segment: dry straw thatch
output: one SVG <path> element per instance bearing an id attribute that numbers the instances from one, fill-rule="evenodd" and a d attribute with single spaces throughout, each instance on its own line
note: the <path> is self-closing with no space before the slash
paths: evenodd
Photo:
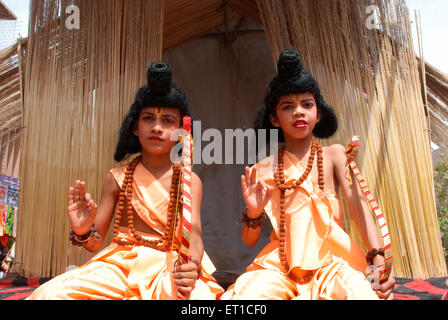
<path id="1" fill-rule="evenodd" d="M 20 140 L 22 129 L 23 81 L 23 58 L 25 54 L 26 46 L 26 41 L 19 40 L 17 44 L 0 51 L 0 145 L 0 173 L 15 178 L 19 178 L 20 148 Z"/>
<path id="2" fill-rule="evenodd" d="M 114 165 L 111 155 L 121 121 L 137 89 L 144 81 L 146 67 L 169 49 L 240 15 L 248 15 L 263 23 L 275 62 L 281 50 L 293 46 L 301 52 L 307 69 L 318 79 L 326 100 L 335 108 L 340 120 L 340 131 L 330 142 L 346 143 L 355 134 L 362 136 L 362 146 L 357 162 L 385 212 L 391 233 L 394 253 L 394 274 L 400 276 L 426 278 L 446 275 L 435 208 L 431 157 L 417 65 L 413 50 L 408 15 L 403 1 L 388 0 L 378 1 L 380 23 L 377 29 L 367 29 L 365 9 L 371 1 L 362 0 L 320 1 L 233 0 L 225 1 L 233 10 L 212 14 L 222 6 L 222 1 L 193 0 L 186 7 L 178 0 L 132 0 L 132 6 L 125 6 L 125 0 L 75 0 L 82 16 L 80 30 L 67 30 L 61 11 L 74 2 L 67 0 L 32 1 L 29 42 L 26 62 L 24 111 L 23 118 L 25 130 L 21 163 L 21 183 L 16 261 L 16 270 L 24 276 L 53 276 L 65 271 L 66 265 L 83 263 L 92 255 L 68 242 L 69 224 L 66 215 L 67 188 L 78 178 L 85 180 L 94 199 L 98 199 L 106 171 Z M 354 228 L 347 226 L 356 237 Z M 211 18 L 204 24 L 204 16 Z"/>
<path id="3" fill-rule="evenodd" d="M 161 58 L 162 48 L 163 1 L 133 1 L 133 5 L 125 7 L 125 1 L 95 1 L 85 0 L 75 2 L 80 9 L 81 23 L 79 30 L 65 28 L 65 19 L 58 14 L 74 1 L 31 1 L 29 49 L 26 64 L 28 68 L 25 83 L 24 115 L 25 130 L 21 163 L 20 213 L 18 223 L 16 266 L 18 272 L 26 276 L 53 276 L 65 271 L 69 264 L 81 265 L 92 255 L 83 250 L 71 246 L 67 238 L 69 227 L 66 211 L 67 191 L 76 179 L 84 179 L 94 198 L 98 200 L 106 172 L 115 165 L 111 154 L 116 142 L 117 131 L 138 87 L 145 82 L 145 72 L 140 72 L 153 61 Z"/>

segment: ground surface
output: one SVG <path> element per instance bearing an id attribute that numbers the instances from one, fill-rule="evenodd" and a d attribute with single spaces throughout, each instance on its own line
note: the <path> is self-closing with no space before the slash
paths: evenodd
<path id="1" fill-rule="evenodd" d="M 436 278 L 424 280 L 418 279 L 395 278 L 396 280 L 396 286 L 394 290 L 394 296 L 396 300 L 440 300 L 444 298 L 448 299 L 448 289 L 446 285 L 447 277 L 443 278 Z M 0 281 L 0 300 L 22 300 L 29 296 L 38 286 L 49 280 L 48 278 L 34 278 L 26 279 L 17 274 L 11 273 Z M 235 277 L 231 275 L 221 275 L 217 279 L 225 289 L 230 284 Z"/>

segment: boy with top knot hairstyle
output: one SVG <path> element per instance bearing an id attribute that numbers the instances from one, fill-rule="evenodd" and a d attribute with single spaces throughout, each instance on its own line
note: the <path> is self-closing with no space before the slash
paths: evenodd
<path id="1" fill-rule="evenodd" d="M 236 281 L 223 295 L 221 299 L 323 299 L 327 300 L 392 298 L 391 292 L 394 286 L 394 279 L 390 277 L 375 290 L 364 274 L 369 264 L 377 268 L 377 275 L 384 271 L 384 256 L 374 254 L 381 244 L 376 225 L 357 183 L 350 185 L 347 174 L 347 160 L 344 146 L 336 144 L 323 148 L 314 138 L 328 138 L 336 132 L 338 125 L 337 118 L 333 110 L 323 99 L 317 81 L 303 69 L 300 55 L 295 50 L 286 50 L 281 53 L 278 63 L 278 74 L 268 86 L 266 96 L 255 125 L 256 129 L 279 129 L 280 146 L 278 151 L 250 168 L 246 167 L 245 174 L 241 176 L 242 193 L 246 206 L 243 217 L 242 241 L 249 246 L 255 245 L 259 238 L 262 223 L 267 215 L 273 227 L 269 242 Z M 351 215 L 355 222 L 369 253 L 369 263 L 366 262 L 366 255 L 343 229 L 341 202 L 338 196 L 340 188 L 346 198 Z"/>
<path id="2" fill-rule="evenodd" d="M 201 232 L 200 212 L 202 197 L 202 182 L 196 174 L 192 173 L 192 223 L 190 239 L 189 263 L 180 265 L 177 261 L 182 236 L 181 165 L 171 163 L 171 148 L 178 142 L 170 140 L 172 133 L 182 127 L 183 116 L 190 116 L 187 96 L 183 90 L 172 81 L 172 74 L 168 63 L 156 62 L 150 65 L 147 75 L 148 83 L 140 88 L 121 127 L 114 157 L 116 161 L 121 161 L 133 154 L 140 153 L 129 164 L 111 169 L 106 176 L 99 205 L 95 203 L 86 189 L 86 183 L 78 180 L 68 193 L 68 215 L 72 230 L 70 238 L 72 243 L 93 252 L 101 247 L 117 206 L 112 243 L 82 266 L 58 276 L 36 289 L 28 299 L 146 299 L 151 300 L 176 299 L 179 292 L 187 299 L 215 299 L 224 291 L 213 278 L 214 266 L 204 251 Z"/>

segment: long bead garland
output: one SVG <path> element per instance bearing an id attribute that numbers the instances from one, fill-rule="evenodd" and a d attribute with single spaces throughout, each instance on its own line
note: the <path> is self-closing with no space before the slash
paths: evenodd
<path id="1" fill-rule="evenodd" d="M 285 199 L 287 190 L 297 189 L 307 178 L 312 168 L 316 153 L 317 153 L 318 177 L 318 182 L 320 190 L 324 190 L 324 179 L 323 164 L 322 147 L 314 138 L 312 141 L 311 150 L 306 169 L 299 179 L 295 180 L 295 182 L 290 184 L 285 184 L 284 164 L 283 161 L 285 149 L 283 145 L 278 152 L 278 166 L 276 171 L 274 174 L 275 183 L 280 190 L 280 222 L 279 229 L 280 251 L 280 258 L 283 265 L 288 269 L 288 265 L 286 255 L 286 228 L 285 224 L 286 218 L 286 201 Z"/>
<path id="2" fill-rule="evenodd" d="M 118 207 L 113 232 L 113 241 L 121 245 L 133 245 L 140 243 L 145 246 L 161 250 L 167 250 L 171 247 L 174 240 L 174 237 L 169 236 L 174 233 L 178 220 L 181 220 L 176 217 L 182 215 L 181 211 L 182 205 L 177 205 L 182 201 L 180 195 L 180 182 L 182 175 L 180 164 L 175 164 L 172 169 L 173 171 L 170 192 L 170 200 L 168 208 L 167 221 L 164 233 L 159 239 L 153 240 L 149 240 L 136 233 L 134 222 L 132 202 L 131 203 L 133 189 L 132 184 L 133 180 L 133 176 L 135 169 L 141 160 L 141 155 L 140 155 L 133 159 L 126 169 L 118 200 Z M 124 212 L 126 212 L 128 219 L 128 227 L 136 241 L 132 241 L 118 238 L 121 218 Z"/>

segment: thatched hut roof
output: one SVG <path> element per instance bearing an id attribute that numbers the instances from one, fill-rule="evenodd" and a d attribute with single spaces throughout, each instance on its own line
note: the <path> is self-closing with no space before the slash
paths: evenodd
<path id="1" fill-rule="evenodd" d="M 429 63 L 425 62 L 425 76 L 426 82 L 427 106 L 431 132 L 431 139 L 440 149 L 439 153 L 448 153 L 448 76 Z"/>
<path id="2" fill-rule="evenodd" d="M 189 1 L 187 7 L 184 0 L 170 0 L 166 1 L 164 27 L 163 51 L 169 50 L 187 41 L 198 37 L 207 33 L 214 28 L 224 25 L 243 16 L 247 16 L 260 23 L 260 21 L 257 4 L 255 0 L 229 0 L 225 1 L 219 0 L 197 0 Z"/>
<path id="3" fill-rule="evenodd" d="M 0 51 L 0 165 L 0 173 L 18 178 L 19 160 L 18 154 L 20 147 L 20 140 L 23 124 L 23 67 L 22 50 L 27 46 L 21 42 Z"/>
<path id="4" fill-rule="evenodd" d="M 17 20 L 17 18 L 13 12 L 0 0 L 0 20 Z"/>

